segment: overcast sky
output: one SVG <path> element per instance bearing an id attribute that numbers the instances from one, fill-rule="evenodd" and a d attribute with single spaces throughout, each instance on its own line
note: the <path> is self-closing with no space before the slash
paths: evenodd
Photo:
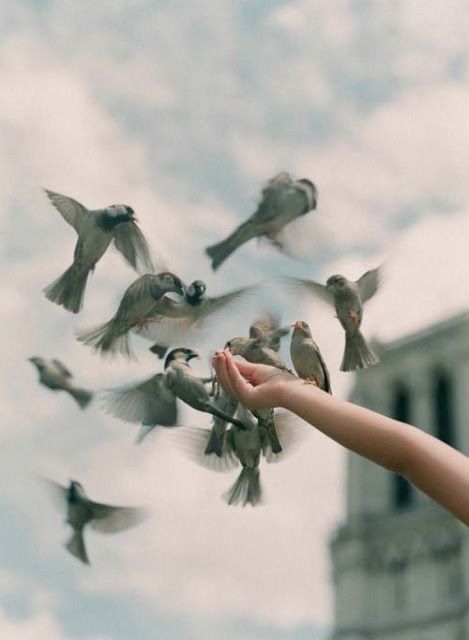
<path id="1" fill-rule="evenodd" d="M 107 320 L 135 274 L 110 250 L 89 280 L 84 311 L 77 317 L 47 301 L 40 291 L 70 265 L 76 237 L 40 191 L 43 186 L 77 198 L 92 208 L 123 201 L 133 207 L 156 255 L 186 280 L 205 278 L 213 294 L 256 281 L 271 281 L 264 294 L 216 323 L 197 345 L 205 353 L 244 331 L 266 300 L 288 321 L 308 320 L 331 368 L 334 391 L 345 396 L 353 378 L 338 371 L 343 345 L 342 331 L 330 312 L 282 289 L 272 278 L 286 273 L 324 279 L 336 271 L 354 277 L 386 260 L 386 283 L 369 306 L 363 329 L 368 335 L 390 340 L 469 307 L 468 239 L 469 53 L 467 42 L 469 14 L 465 0 L 372 2 L 338 0 L 157 2 L 148 0 L 85 2 L 34 0 L 3 5 L 0 11 L 0 178 L 2 362 L 0 452 L 0 636 L 13 640 L 129 640 L 320 639 L 333 622 L 327 539 L 343 515 L 344 456 L 339 447 L 304 425 L 303 445 L 281 464 L 262 466 L 265 504 L 256 509 L 229 508 L 220 498 L 236 476 L 213 474 L 182 457 L 165 431 L 152 434 L 140 447 L 134 447 L 135 427 L 102 415 L 98 401 L 82 414 L 70 398 L 38 386 L 35 371 L 25 359 L 32 355 L 59 357 L 74 371 L 78 383 L 99 389 L 148 376 L 159 367 L 143 341 L 135 340 L 139 363 L 104 362 L 75 340 L 74 330 Z M 253 210 L 264 182 L 282 169 L 314 181 L 319 189 L 319 208 L 285 233 L 303 261 L 278 254 L 266 243 L 249 242 L 213 275 L 202 248 L 226 235 Z M 87 541 L 92 568 L 82 566 L 61 546 L 69 534 L 62 518 L 38 488 L 33 473 L 40 473 L 65 483 L 70 477 L 81 481 L 92 498 L 106 502 L 151 505 L 154 517 L 143 526 L 111 538 L 89 533 Z M 187 410 L 185 423 L 206 426 L 206 418 Z"/>

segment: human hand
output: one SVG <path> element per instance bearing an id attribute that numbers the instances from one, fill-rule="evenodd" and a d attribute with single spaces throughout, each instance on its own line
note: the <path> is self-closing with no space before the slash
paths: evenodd
<path id="1" fill-rule="evenodd" d="M 229 350 L 215 352 L 212 362 L 218 380 L 227 393 L 249 409 L 258 409 L 282 406 L 284 391 L 287 386 L 299 380 L 295 375 L 272 366 L 235 361 Z"/>

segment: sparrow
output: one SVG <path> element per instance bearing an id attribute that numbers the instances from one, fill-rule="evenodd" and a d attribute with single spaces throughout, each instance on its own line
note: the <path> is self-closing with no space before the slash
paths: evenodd
<path id="1" fill-rule="evenodd" d="M 90 564 L 83 536 L 85 526 L 89 524 L 91 528 L 101 533 L 110 534 L 122 531 L 137 525 L 144 519 L 146 513 L 144 509 L 133 507 L 121 507 L 108 505 L 92 501 L 88 498 L 82 485 L 75 480 L 71 480 L 69 486 L 65 487 L 46 479 L 48 485 L 65 505 L 67 512 L 66 522 L 72 527 L 73 533 L 70 539 L 65 545 L 66 549 L 85 564 Z"/>
<path id="2" fill-rule="evenodd" d="M 212 426 L 210 436 L 205 449 L 205 455 L 214 454 L 220 458 L 222 457 L 226 430 L 228 423 L 217 416 L 212 416 Z M 232 417 L 234 416 L 238 408 L 238 402 L 227 393 L 219 386 L 214 401 L 217 407 L 226 414 Z"/>
<path id="3" fill-rule="evenodd" d="M 153 353 L 165 353 L 164 349 L 177 342 L 186 340 L 191 329 L 199 329 L 204 326 L 209 316 L 239 302 L 246 296 L 254 292 L 258 287 L 254 285 L 237 289 L 216 297 L 206 296 L 206 284 L 200 280 L 195 280 L 185 288 L 184 298 L 177 300 L 166 297 L 158 306 L 158 311 L 153 318 L 148 318 L 139 325 L 133 329 L 138 335 L 155 343 L 152 348 Z"/>
<path id="4" fill-rule="evenodd" d="M 158 312 L 159 306 L 164 304 L 163 301 L 166 294 L 173 292 L 183 296 L 185 292 L 184 284 L 177 276 L 169 272 L 162 272 L 158 274 L 145 274 L 136 279 L 126 290 L 115 314 L 109 321 L 91 330 L 79 332 L 77 336 L 79 341 L 93 348 L 102 355 L 113 355 L 120 354 L 129 358 L 133 357 L 133 352 L 130 344 L 129 333 L 133 328 L 140 326 L 148 317 L 152 317 Z"/>
<path id="5" fill-rule="evenodd" d="M 88 390 L 76 387 L 71 381 L 72 375 L 62 362 L 56 359 L 48 360 L 41 357 L 35 356 L 28 359 L 37 369 L 39 376 L 39 382 L 50 389 L 56 391 L 65 391 L 73 397 L 82 409 L 88 405 L 93 397 L 93 392 Z"/>
<path id="6" fill-rule="evenodd" d="M 207 429 L 184 427 L 176 434 L 179 446 L 183 453 L 195 462 L 213 471 L 222 472 L 227 472 L 241 465 L 241 471 L 232 487 L 222 496 L 229 505 L 241 504 L 243 506 L 249 504 L 256 507 L 262 500 L 262 490 L 259 466 L 262 454 L 268 463 L 277 462 L 284 459 L 285 451 L 280 455 L 273 455 L 270 446 L 268 437 L 262 426 L 249 410 L 239 404 L 236 416 L 243 424 L 243 429 L 236 425 L 230 426 L 225 435 L 221 457 L 205 455 L 206 448 L 211 436 L 211 431 Z M 276 417 L 281 436 L 286 445 L 286 450 L 291 452 L 294 444 L 300 441 L 303 430 L 299 430 L 293 422 L 293 415 L 281 411 Z"/>
<path id="7" fill-rule="evenodd" d="M 288 173 L 280 173 L 269 181 L 263 190 L 261 199 L 256 211 L 249 219 L 236 228 L 230 236 L 221 242 L 206 248 L 206 252 L 212 261 L 212 269 L 216 270 L 237 248 L 253 238 L 265 236 L 275 245 L 281 246 L 278 237 L 279 232 L 289 223 L 317 207 L 318 192 L 315 185 L 309 180 L 305 178 L 293 180 Z"/>
<path id="8" fill-rule="evenodd" d="M 287 326 L 280 326 L 280 320 L 277 316 L 269 312 L 264 312 L 261 316 L 254 321 L 250 327 L 249 334 L 249 338 L 261 341 L 270 348 L 278 352 L 280 349 L 281 338 L 287 335 L 291 328 Z"/>
<path id="9" fill-rule="evenodd" d="M 111 389 L 103 394 L 103 409 L 113 416 L 129 422 L 139 423 L 145 427 L 141 431 L 138 441 L 140 441 L 156 426 L 172 427 L 178 425 L 179 415 L 177 404 L 177 397 L 194 409 L 211 414 L 226 422 L 234 422 L 235 418 L 223 412 L 211 398 L 206 387 L 207 382 L 212 382 L 211 378 L 200 378 L 195 376 L 189 364 L 190 359 L 198 357 L 198 353 L 186 348 L 178 348 L 171 351 L 166 358 L 164 368 L 164 373 L 159 373 L 147 380 L 115 389 Z"/>
<path id="10" fill-rule="evenodd" d="M 295 369 L 298 376 L 306 381 L 312 382 L 321 389 L 332 394 L 331 388 L 329 372 L 317 344 L 313 339 L 309 325 L 305 322 L 301 321 L 297 321 L 292 325 L 294 328 L 290 345 L 290 352 L 292 361 Z"/>
<path id="11" fill-rule="evenodd" d="M 280 343 L 281 338 L 289 333 L 289 327 L 280 327 L 279 319 L 275 316 L 268 313 L 264 313 L 251 324 L 249 331 L 249 337 L 238 336 L 233 338 L 226 342 L 225 349 L 229 349 L 233 355 L 238 355 L 255 364 L 265 364 L 279 368 L 289 370 L 282 357 L 279 355 Z"/>
<path id="12" fill-rule="evenodd" d="M 63 275 L 44 289 L 45 296 L 53 302 L 74 313 L 78 313 L 82 307 L 88 275 L 93 270 L 112 242 L 134 270 L 154 271 L 154 269 L 147 243 L 137 224 L 133 209 L 125 204 L 111 205 L 102 209 L 88 210 L 84 205 L 69 197 L 47 190 L 47 195 L 53 205 L 76 231 L 78 236 L 72 265 L 65 271 Z"/>
<path id="13" fill-rule="evenodd" d="M 289 278 L 290 282 L 303 288 L 334 307 L 339 321 L 345 332 L 345 346 L 340 371 L 352 371 L 379 363 L 379 358 L 371 349 L 360 330 L 363 316 L 363 306 L 378 290 L 380 283 L 382 268 L 378 267 L 363 274 L 356 282 L 349 280 L 344 276 L 339 274 L 329 277 L 325 286 L 314 281 L 293 278 Z"/>

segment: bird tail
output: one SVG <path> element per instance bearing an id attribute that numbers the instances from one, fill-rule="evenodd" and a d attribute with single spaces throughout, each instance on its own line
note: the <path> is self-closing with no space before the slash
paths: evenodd
<path id="1" fill-rule="evenodd" d="M 365 338 L 359 330 L 352 333 L 350 332 L 346 332 L 345 337 L 345 347 L 342 361 L 340 369 L 342 371 L 353 371 L 358 369 L 365 368 L 371 365 L 377 364 L 379 360 L 378 356 L 374 353 L 367 343 Z"/>
<path id="2" fill-rule="evenodd" d="M 72 264 L 59 278 L 45 288 L 43 291 L 46 297 L 51 301 L 74 313 L 78 313 L 82 307 L 89 271 L 87 267 Z"/>
<path id="3" fill-rule="evenodd" d="M 260 427 L 265 429 L 272 453 L 276 454 L 282 452 L 282 447 L 280 442 L 276 431 L 275 424 L 274 412 L 271 408 L 270 410 L 262 410 L 253 412 L 256 418 L 258 419 Z"/>
<path id="4" fill-rule="evenodd" d="M 80 388 L 70 388 L 69 391 L 70 395 L 74 398 L 81 408 L 83 409 L 89 404 L 93 397 L 93 392 Z"/>
<path id="5" fill-rule="evenodd" d="M 243 467 L 238 477 L 233 485 L 223 496 L 228 505 L 235 505 L 240 504 L 244 507 L 247 503 L 255 506 L 261 502 L 262 491 L 261 486 L 259 469 Z"/>
<path id="6" fill-rule="evenodd" d="M 69 541 L 65 544 L 65 548 L 73 555 L 80 560 L 85 564 L 90 564 L 89 561 L 84 542 L 82 530 L 74 530 L 73 534 Z"/>
<path id="7" fill-rule="evenodd" d="M 239 226 L 228 238 L 216 244 L 206 248 L 206 252 L 212 260 L 212 269 L 215 270 L 240 246 L 256 236 L 256 228 L 251 221 L 247 221 Z"/>
<path id="8" fill-rule="evenodd" d="M 132 359 L 134 356 L 131 346 L 129 333 L 130 329 L 129 323 L 113 318 L 111 320 L 88 331 L 78 333 L 77 337 L 80 342 L 92 347 L 103 355 L 107 354 L 112 355 L 120 354 Z"/>

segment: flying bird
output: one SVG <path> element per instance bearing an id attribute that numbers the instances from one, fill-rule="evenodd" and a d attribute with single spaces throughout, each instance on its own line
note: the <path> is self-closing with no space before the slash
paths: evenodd
<path id="1" fill-rule="evenodd" d="M 78 313 L 82 307 L 88 276 L 114 240 L 115 246 L 132 268 L 139 271 L 153 271 L 154 268 L 147 243 L 137 224 L 133 209 L 127 205 L 117 204 L 101 209 L 89 210 L 75 199 L 47 190 L 46 194 L 54 206 L 75 230 L 78 236 L 72 265 L 66 270 L 62 276 L 44 289 L 45 296 L 53 302 L 74 313 Z"/>
<path id="2" fill-rule="evenodd" d="M 205 450 L 206 455 L 214 454 L 221 458 L 223 454 L 224 443 L 227 425 L 226 421 L 217 416 L 212 416 L 212 425 L 210 437 L 207 443 Z M 232 417 L 234 416 L 238 408 L 238 401 L 233 398 L 219 386 L 214 401 L 217 407 L 224 413 Z"/>
<path id="3" fill-rule="evenodd" d="M 278 235 L 287 224 L 315 209 L 317 205 L 318 193 L 315 185 L 309 180 L 305 178 L 293 180 L 288 173 L 280 173 L 269 181 L 263 190 L 261 199 L 256 211 L 248 220 L 243 223 L 227 238 L 221 242 L 207 248 L 206 252 L 212 261 L 212 269 L 215 270 L 239 247 L 253 238 L 265 236 L 275 245 L 281 246 Z"/>
<path id="4" fill-rule="evenodd" d="M 326 392 L 331 393 L 331 388 L 329 372 L 326 364 L 316 343 L 313 339 L 309 325 L 305 322 L 301 321 L 297 321 L 292 325 L 294 329 L 291 340 L 290 351 L 292 362 L 298 376 L 306 381 L 310 381 Z"/>
<path id="5" fill-rule="evenodd" d="M 160 308 L 165 308 L 165 295 L 169 293 L 175 293 L 183 296 L 185 292 L 184 284 L 177 276 L 169 272 L 162 272 L 158 274 L 145 274 L 136 279 L 126 290 L 115 314 L 109 321 L 90 330 L 82 331 L 77 334 L 78 340 L 93 348 L 102 355 L 114 355 L 119 354 L 129 357 L 133 357 L 133 352 L 130 343 L 129 331 L 143 324 L 158 313 Z"/>
<path id="6" fill-rule="evenodd" d="M 71 538 L 65 545 L 66 549 L 74 556 L 85 564 L 90 564 L 83 536 L 85 527 L 89 525 L 92 529 L 105 534 L 111 534 L 123 531 L 140 523 L 145 518 L 146 512 L 143 508 L 113 506 L 95 502 L 89 499 L 82 485 L 75 480 L 71 480 L 69 486 L 65 487 L 50 480 L 45 480 L 48 485 L 66 508 L 67 517 L 66 522 L 72 527 L 73 531 Z"/>
<path id="7" fill-rule="evenodd" d="M 226 422 L 242 424 L 219 408 L 207 389 L 206 384 L 212 382 L 212 378 L 201 378 L 196 376 L 189 364 L 190 360 L 200 355 L 190 349 L 178 348 L 173 350 L 167 355 L 164 368 L 164 373 L 159 373 L 145 381 L 128 385 L 120 388 L 109 390 L 104 394 L 103 409 L 112 415 L 125 421 L 139 423 L 147 428 L 141 431 L 140 441 L 153 428 L 157 426 L 171 427 L 178 425 L 179 417 L 176 399 L 178 398 L 193 408 L 202 412 L 208 413 Z"/>
<path id="8" fill-rule="evenodd" d="M 291 284 L 298 286 L 334 307 L 339 321 L 345 332 L 345 346 L 340 371 L 352 371 L 379 363 L 379 358 L 367 343 L 360 329 L 363 317 L 363 306 L 378 290 L 380 283 L 382 268 L 378 267 L 365 273 L 355 282 L 348 279 L 344 276 L 339 274 L 329 277 L 325 286 L 312 280 L 293 278 L 287 278 Z"/>
<path id="9" fill-rule="evenodd" d="M 64 391 L 73 397 L 82 409 L 88 405 L 93 397 L 93 392 L 82 388 L 76 387 L 72 382 L 72 374 L 62 362 L 56 359 L 48 360 L 41 357 L 35 356 L 28 359 L 37 369 L 39 376 L 39 383 L 54 391 Z"/>

